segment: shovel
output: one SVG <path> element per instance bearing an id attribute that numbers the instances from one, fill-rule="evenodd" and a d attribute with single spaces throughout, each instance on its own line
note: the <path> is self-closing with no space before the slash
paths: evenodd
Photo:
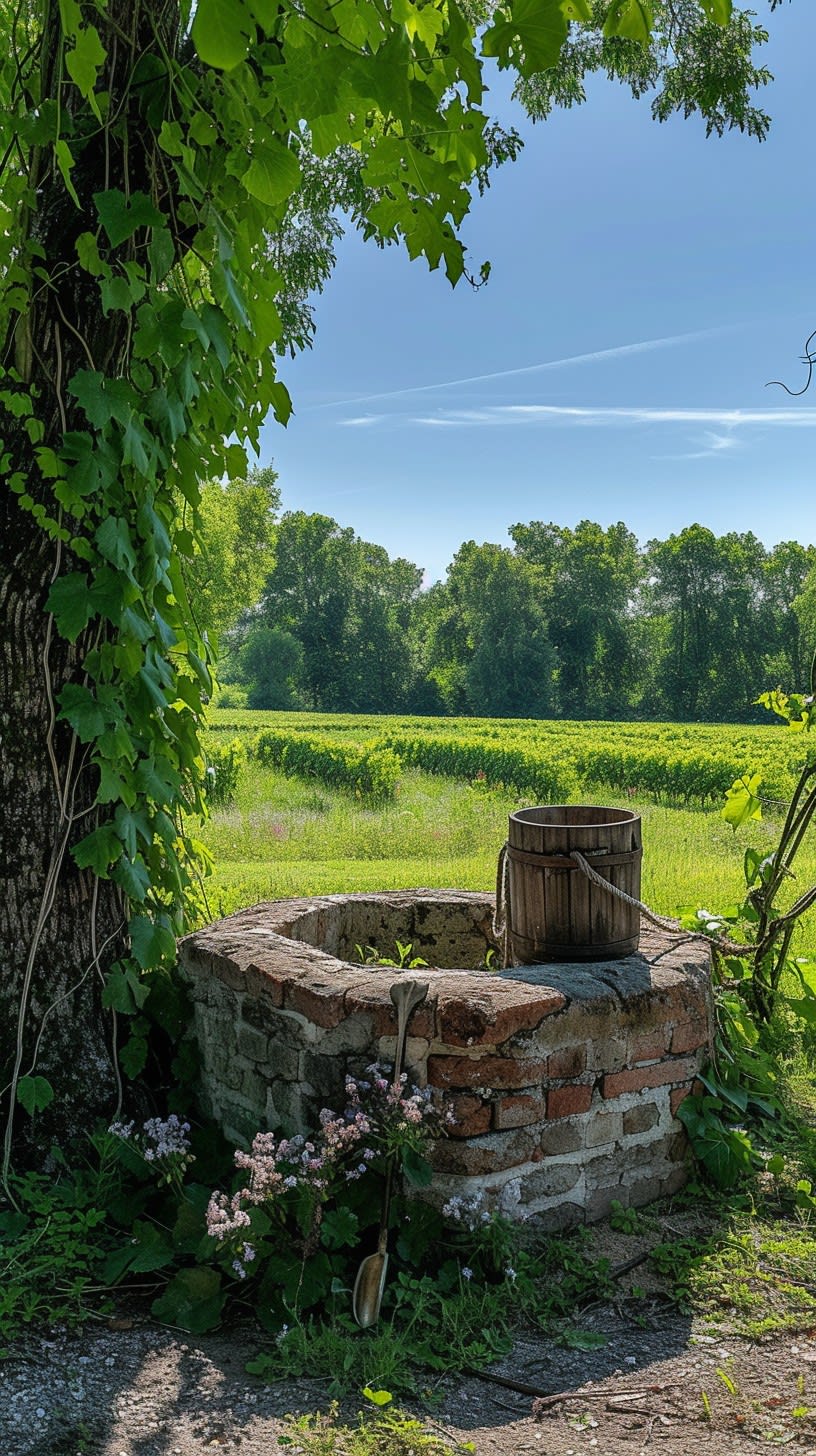
<path id="1" fill-rule="evenodd" d="M 378 1242 L 376 1252 L 364 1258 L 359 1267 L 354 1285 L 352 1303 L 354 1319 L 362 1329 L 375 1325 L 379 1316 L 389 1257 L 387 1249 L 391 1196 L 394 1168 L 394 1155 L 388 1156 Z M 396 982 L 391 986 L 390 995 L 397 1012 L 398 1021 L 392 1090 L 400 1089 L 409 1020 L 414 1011 L 426 998 L 430 985 L 407 979 Z"/>

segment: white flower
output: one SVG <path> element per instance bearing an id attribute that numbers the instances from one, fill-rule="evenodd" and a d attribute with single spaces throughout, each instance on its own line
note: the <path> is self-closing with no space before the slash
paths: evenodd
<path id="1" fill-rule="evenodd" d="M 473 1278 L 473 1273 L 472 1269 L 468 1267 L 464 1267 L 461 1272 L 462 1272 L 462 1276 L 465 1280 L 469 1281 Z"/>

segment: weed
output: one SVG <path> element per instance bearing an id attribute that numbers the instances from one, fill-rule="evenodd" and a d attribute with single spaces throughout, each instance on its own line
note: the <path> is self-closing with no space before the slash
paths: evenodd
<path id="1" fill-rule="evenodd" d="M 355 944 L 355 950 L 360 963 L 370 966 L 403 970 L 407 969 L 412 970 L 427 967 L 429 963 L 419 956 L 413 956 L 413 943 L 403 943 L 397 939 L 393 957 L 388 957 L 381 954 L 376 947 L 369 945 L 364 948 L 359 944 Z"/>
<path id="2" fill-rule="evenodd" d="M 643 1218 L 635 1208 L 623 1206 L 619 1200 L 613 1200 L 611 1204 L 609 1221 L 612 1228 L 618 1232 L 633 1235 L 641 1231 L 643 1226 Z"/>
<path id="3" fill-rule="evenodd" d="M 332 1404 L 327 1412 L 288 1418 L 285 1433 L 277 1439 L 284 1450 L 291 1449 L 305 1456 L 464 1456 L 475 1449 L 471 1443 L 455 1443 L 441 1431 L 433 1429 L 402 1411 L 390 1406 L 390 1392 L 366 1390 L 362 1393 L 376 1405 L 373 1412 L 359 1413 L 357 1425 L 352 1426 L 338 1422 L 338 1405 Z M 379 1399 L 386 1395 L 387 1401 L 381 1405 Z"/>

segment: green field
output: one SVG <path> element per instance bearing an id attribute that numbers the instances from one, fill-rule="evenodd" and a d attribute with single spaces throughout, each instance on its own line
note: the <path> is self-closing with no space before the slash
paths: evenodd
<path id="1" fill-rule="evenodd" d="M 265 899 L 308 894 L 424 886 L 493 889 L 498 852 L 506 836 L 508 813 L 537 799 L 482 777 L 455 777 L 403 765 L 394 796 L 370 803 L 353 790 L 336 789 L 314 778 L 289 776 L 250 757 L 231 805 L 214 810 L 203 836 L 215 859 L 215 872 L 206 889 L 213 917 Z M 528 752 L 573 745 L 573 762 L 591 763 L 594 742 L 628 741 L 630 753 L 640 752 L 651 765 L 676 752 L 679 739 L 696 764 L 736 764 L 738 771 L 768 766 L 778 781 L 790 780 L 803 756 L 802 738 L 771 727 L 542 723 L 336 717 L 223 711 L 213 714 L 214 739 L 240 737 L 250 749 L 257 731 L 263 727 L 356 746 L 378 740 L 428 736 L 460 746 L 480 741 L 519 744 Z M 764 818 L 735 833 L 719 814 L 719 793 L 696 803 L 666 802 L 669 796 L 602 782 L 581 783 L 579 777 L 569 801 L 617 804 L 636 809 L 643 818 L 643 897 L 657 912 L 670 914 L 687 905 L 723 912 L 742 899 L 742 857 L 748 844 L 770 853 L 780 827 L 781 803 L 767 803 Z M 801 855 L 790 899 L 816 878 L 816 842 Z M 816 950 L 816 915 L 812 914 L 800 933 L 801 949 Z M 721 787 L 731 783 L 729 767 Z"/>

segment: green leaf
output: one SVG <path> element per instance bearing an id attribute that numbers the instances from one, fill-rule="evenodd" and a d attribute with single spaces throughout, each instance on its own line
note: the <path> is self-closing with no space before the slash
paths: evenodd
<path id="1" fill-rule="evenodd" d="M 359 1232 L 359 1221 L 355 1213 L 346 1207 L 340 1206 L 335 1209 L 330 1209 L 325 1212 L 322 1220 L 320 1232 L 321 1241 L 327 1249 L 334 1250 L 354 1245 L 357 1240 Z"/>
<path id="2" fill-rule="evenodd" d="M 709 20 L 721 26 L 726 26 L 730 20 L 733 12 L 732 0 L 700 0 L 701 5 Z"/>
<path id="3" fill-rule="evenodd" d="M 568 31 L 568 20 L 574 18 L 590 20 L 591 11 L 585 0 L 570 0 L 567 4 L 560 0 L 513 0 L 512 4 L 499 10 L 492 26 L 487 29 L 482 43 L 485 55 L 496 56 L 502 69 L 514 63 L 524 78 L 549 68 L 558 62 Z"/>
<path id="4" fill-rule="evenodd" d="M 612 0 L 604 25 L 604 35 L 610 37 L 619 37 L 637 41 L 645 47 L 649 45 L 653 21 L 651 6 L 646 0 Z"/>
<path id="5" fill-rule="evenodd" d="M 123 856 L 117 864 L 111 878 L 122 887 L 129 899 L 137 903 L 143 903 L 151 884 L 150 874 L 140 855 L 133 859 Z"/>
<path id="6" fill-rule="evenodd" d="M 106 727 L 107 719 L 104 711 L 90 690 L 86 686 L 76 683 L 69 683 L 62 690 L 58 698 L 60 706 L 58 718 L 69 723 L 82 743 L 88 743 L 99 737 Z"/>
<path id="7" fill-rule="evenodd" d="M 166 227 L 160 228 L 156 227 L 153 231 L 148 250 L 148 255 L 151 271 L 152 279 L 154 283 L 162 282 L 173 265 L 175 258 L 175 247 L 171 233 Z"/>
<path id="8" fill-rule="evenodd" d="M 123 852 L 123 845 L 112 823 L 100 826 L 80 841 L 72 850 L 72 857 L 79 868 L 90 868 L 98 877 L 107 878 L 108 868 L 119 859 Z"/>
<path id="9" fill-rule="evenodd" d="M 123 802 L 131 806 L 135 802 L 136 792 L 131 782 L 127 779 L 123 778 L 117 765 L 112 764 L 105 759 L 97 763 L 99 774 L 99 783 L 97 791 L 97 802 L 103 804 Z M 101 748 L 102 738 L 99 742 Z"/>
<path id="10" fill-rule="evenodd" d="M 365 1386 L 362 1390 L 363 1396 L 373 1404 L 378 1407 L 383 1407 L 392 1402 L 393 1396 L 389 1391 L 380 1389 L 373 1389 L 369 1386 Z"/>
<path id="11" fill-rule="evenodd" d="M 785 1006 L 810 1027 L 816 1026 L 816 998 L 808 996 L 803 998 L 786 999 Z"/>
<path id="12" fill-rule="evenodd" d="M 402 1153 L 402 1166 L 406 1180 L 411 1187 L 420 1188 L 428 1187 L 431 1183 L 433 1178 L 433 1170 L 428 1160 L 411 1148 L 405 1148 Z"/>
<path id="13" fill-rule="evenodd" d="M 759 773 L 744 775 L 735 781 L 727 792 L 725 804 L 721 811 L 721 815 L 735 830 L 745 823 L 753 819 L 761 819 L 762 815 L 761 803 L 757 795 L 762 781 Z"/>
<path id="14" fill-rule="evenodd" d="M 743 866 L 745 880 L 747 888 L 751 888 L 756 882 L 759 877 L 762 858 L 759 852 L 754 849 L 749 847 L 745 852 Z"/>
<path id="15" fill-rule="evenodd" d="M 283 144 L 273 141 L 253 145 L 252 160 L 241 179 L 248 192 L 263 202 L 272 206 L 285 202 L 297 188 L 301 180 L 301 169 L 293 153 Z"/>
<path id="16" fill-rule="evenodd" d="M 54 1098 L 54 1090 L 48 1080 L 40 1076 L 24 1076 L 19 1079 L 16 1091 L 17 1100 L 32 1118 L 38 1113 L 47 1108 Z"/>
<path id="17" fill-rule="evenodd" d="M 80 202 L 71 177 L 71 173 L 75 163 L 73 155 L 66 141 L 61 138 L 54 143 L 55 159 L 67 190 L 75 205 L 79 208 Z"/>
<path id="18" fill-rule="evenodd" d="M 249 50 L 250 38 L 255 32 L 254 23 L 240 0 L 199 0 L 191 30 L 192 39 L 200 58 L 206 64 L 222 70 L 231 70 L 245 58 Z"/>
<path id="19" fill-rule="evenodd" d="M 128 1016 L 136 1014 L 145 1004 L 150 994 L 150 986 L 147 980 L 142 980 L 130 965 L 124 965 L 117 963 L 111 970 L 106 978 L 102 993 L 102 1004 L 107 1008 Z"/>
<path id="20" fill-rule="evenodd" d="M 148 1043 L 145 1037 L 132 1034 L 127 1041 L 120 1047 L 118 1055 L 120 1064 L 126 1075 L 132 1080 L 138 1077 L 144 1069 L 147 1061 L 148 1051 Z"/>
<path id="21" fill-rule="evenodd" d="M 69 37 L 74 36 L 79 28 L 82 19 L 80 7 L 76 0 L 59 0 L 60 21 L 64 34 Z"/>
<path id="22" fill-rule="evenodd" d="M 131 918 L 129 926 L 132 954 L 143 970 L 159 964 L 163 960 L 172 958 L 175 952 L 175 938 L 169 928 L 157 923 L 146 916 L 138 915 Z"/>
<path id="23" fill-rule="evenodd" d="M 136 558 L 131 541 L 130 529 L 127 521 L 111 514 L 103 522 L 96 532 L 95 539 L 97 545 L 107 560 L 120 570 L 134 571 Z"/>
<path id="24" fill-rule="evenodd" d="M 103 262 L 99 254 L 97 240 L 92 232 L 84 232 L 78 237 L 75 245 L 79 261 L 82 268 L 93 276 L 100 277 L 106 274 L 108 265 Z"/>
<path id="25" fill-rule="evenodd" d="M 69 381 L 68 390 L 79 402 L 91 424 L 100 428 L 113 419 L 124 425 L 130 416 L 137 398 L 130 383 L 125 379 L 108 378 L 97 371 L 83 369 L 77 371 Z"/>
<path id="26" fill-rule="evenodd" d="M 214 1269 L 203 1267 L 181 1269 L 165 1291 L 151 1306 L 152 1312 L 156 1318 L 165 1323 L 198 1334 L 210 1329 L 218 1324 L 226 1295 L 221 1289 L 221 1277 Z"/>
<path id="27" fill-rule="evenodd" d="M 126 277 L 119 275 L 113 275 L 102 280 L 100 287 L 103 313 L 106 317 L 111 311 L 118 310 L 129 313 L 135 301 L 131 285 Z"/>
<path id="28" fill-rule="evenodd" d="M 87 577 L 83 573 L 73 572 L 57 579 L 53 585 L 46 602 L 46 610 L 53 613 L 60 635 L 70 642 L 75 642 L 85 628 L 93 613 L 93 603 Z"/>
<path id="29" fill-rule="evenodd" d="M 166 1267 L 173 1262 L 175 1254 L 167 1235 L 154 1224 L 146 1220 L 136 1219 L 132 1226 L 132 1236 L 124 1247 L 109 1254 L 104 1267 L 103 1279 L 106 1284 L 115 1284 L 126 1272 L 141 1273 L 153 1272 Z"/>
<path id="30" fill-rule="evenodd" d="M 129 238 L 141 227 L 165 227 L 166 219 L 145 193 L 138 191 L 131 193 L 129 199 L 117 189 L 94 193 L 94 201 L 100 221 L 105 229 L 111 246 L 116 247 Z"/>
<path id="31" fill-rule="evenodd" d="M 74 48 L 67 52 L 65 59 L 66 68 L 80 92 L 88 100 L 97 119 L 102 120 L 97 99 L 94 93 L 97 80 L 97 74 L 106 59 L 106 53 L 102 45 L 97 30 L 91 25 L 86 25 L 76 31 Z"/>
<path id="32" fill-rule="evenodd" d="M 140 760 L 136 768 L 134 779 L 135 786 L 139 791 L 159 804 L 164 804 L 172 802 L 179 786 L 180 780 L 178 773 L 166 762 L 159 764 L 152 758 Z"/>

